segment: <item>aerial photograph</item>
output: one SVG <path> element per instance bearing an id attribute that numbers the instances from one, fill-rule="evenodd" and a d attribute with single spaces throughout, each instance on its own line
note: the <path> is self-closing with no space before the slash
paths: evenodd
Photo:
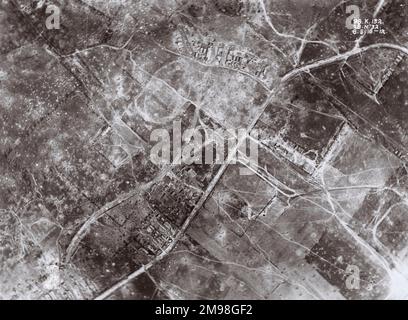
<path id="1" fill-rule="evenodd" d="M 408 0 L 0 0 L 0 300 L 113 300 L 199 301 L 313 300 L 408 300 Z M 166 313 L 165 306 L 155 313 Z"/>

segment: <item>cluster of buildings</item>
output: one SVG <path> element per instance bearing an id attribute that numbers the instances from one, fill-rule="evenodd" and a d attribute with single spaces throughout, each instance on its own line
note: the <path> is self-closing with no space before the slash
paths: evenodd
<path id="1" fill-rule="evenodd" d="M 214 37 L 206 36 L 201 37 L 191 31 L 185 26 L 175 37 L 174 41 L 178 49 L 182 54 L 187 55 L 202 63 L 212 65 L 216 65 L 242 71 L 250 74 L 262 80 L 266 78 L 267 71 L 269 66 L 267 62 L 244 48 L 235 45 L 217 42 Z"/>
<path id="2" fill-rule="evenodd" d="M 138 249 L 142 251 L 148 256 L 157 256 L 165 248 L 170 244 L 177 231 L 170 223 L 168 220 L 163 217 L 159 212 L 153 212 L 144 219 L 142 223 L 140 228 L 136 234 L 134 239 L 135 241 L 135 245 Z"/>

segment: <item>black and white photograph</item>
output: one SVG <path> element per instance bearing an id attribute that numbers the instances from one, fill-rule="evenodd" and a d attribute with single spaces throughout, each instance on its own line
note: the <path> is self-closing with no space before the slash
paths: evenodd
<path id="1" fill-rule="evenodd" d="M 180 319 L 198 314 L 251 315 L 252 303 L 259 300 L 408 300 L 408 47 L 408 0 L 0 0 L 0 300 L 157 300 L 152 316 L 176 315 Z M 201 300 L 201 308 L 167 306 L 172 301 Z"/>

